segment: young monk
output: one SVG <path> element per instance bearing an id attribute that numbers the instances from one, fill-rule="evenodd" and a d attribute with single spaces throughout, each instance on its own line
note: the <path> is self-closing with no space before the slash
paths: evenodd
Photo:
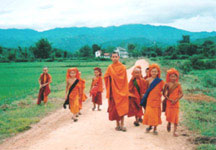
<path id="1" fill-rule="evenodd" d="M 79 72 L 77 68 L 71 68 L 67 70 L 66 79 L 66 89 L 65 98 L 65 102 L 63 106 L 66 110 L 66 105 L 69 105 L 69 108 L 73 115 L 72 118 L 74 122 L 78 121 L 78 119 L 76 118 L 80 110 L 80 104 L 79 102 L 82 98 L 81 84 L 79 78 L 80 80 L 79 73 Z"/>
<path id="2" fill-rule="evenodd" d="M 139 122 L 142 122 L 142 118 L 143 112 L 142 107 L 140 105 L 141 99 L 143 96 L 146 90 L 146 85 L 145 81 L 142 77 L 141 67 L 140 66 L 136 66 L 133 71 L 132 73 L 132 77 L 129 83 L 129 108 L 128 117 L 130 117 L 135 116 L 135 120 L 134 124 L 135 126 L 139 126 Z"/>
<path id="3" fill-rule="evenodd" d="M 50 74 L 48 74 L 48 67 L 44 67 L 43 69 L 43 73 L 40 75 L 39 82 L 40 88 L 38 96 L 37 104 L 40 105 L 41 103 L 41 101 L 43 101 L 45 105 L 46 106 L 48 99 L 48 95 L 49 95 L 51 91 L 50 90 L 50 86 L 49 86 L 52 81 L 52 78 Z"/>
<path id="4" fill-rule="evenodd" d="M 108 106 L 109 120 L 116 120 L 116 128 L 114 128 L 118 131 L 126 131 L 126 129 L 124 126 L 124 116 L 128 113 L 129 107 L 129 102 L 128 98 L 129 94 L 128 84 L 126 68 L 120 61 L 119 63 L 119 54 L 115 52 L 113 52 L 111 56 L 111 61 L 112 59 L 113 64 L 109 65 L 104 76 L 105 83 L 107 94 L 108 102 Z"/>
<path id="5" fill-rule="evenodd" d="M 148 77 L 149 72 L 149 68 L 145 68 L 147 69 L 145 70 L 146 76 L 144 77 L 145 81 Z"/>
<path id="6" fill-rule="evenodd" d="M 170 132 L 171 128 L 171 123 L 175 124 L 174 125 L 174 127 L 173 136 L 177 137 L 178 136 L 176 133 L 179 117 L 179 101 L 183 96 L 182 87 L 181 89 L 181 84 L 178 82 L 179 78 L 179 72 L 175 69 L 173 68 L 167 71 L 166 79 L 166 82 L 164 90 L 164 96 L 166 99 L 166 109 L 165 116 L 166 114 L 166 119 L 168 122 L 167 127 L 167 131 Z"/>
<path id="7" fill-rule="evenodd" d="M 95 69 L 94 67 L 94 72 L 95 76 L 92 80 L 91 88 L 90 90 L 90 94 L 92 97 L 93 106 L 92 110 L 94 111 L 96 107 L 96 103 L 97 105 L 98 111 L 101 111 L 100 106 L 101 104 L 102 106 L 102 95 L 103 89 L 102 76 L 101 78 L 102 74 L 101 69 L 97 67 Z"/>
<path id="8" fill-rule="evenodd" d="M 160 78 L 160 68 L 157 64 L 153 64 L 149 66 L 149 76 L 147 80 L 146 79 L 148 87 L 148 88 L 141 101 L 141 105 L 145 108 L 144 118 L 143 120 L 143 124 L 148 125 L 150 126 L 146 129 L 147 134 L 152 129 L 152 125 L 154 128 L 153 132 L 156 136 L 158 134 L 157 130 L 157 126 L 162 123 L 161 118 L 161 98 L 164 85 L 164 80 L 163 82 Z"/>
<path id="9" fill-rule="evenodd" d="M 80 100 L 79 103 L 80 108 L 79 106 L 80 111 L 79 110 L 79 115 L 81 115 L 81 114 L 80 110 L 81 112 L 82 107 L 82 103 L 86 101 L 87 97 L 85 93 L 85 80 L 81 78 L 81 72 L 79 72 L 80 77 L 79 75 L 80 78 L 79 79 L 81 86 L 81 95 L 82 95 Z"/>

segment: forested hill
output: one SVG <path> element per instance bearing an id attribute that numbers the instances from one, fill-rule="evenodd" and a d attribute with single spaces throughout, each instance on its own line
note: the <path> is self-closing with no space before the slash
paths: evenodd
<path id="1" fill-rule="evenodd" d="M 100 27 L 89 28 L 85 27 L 57 28 L 41 32 L 29 29 L 0 29 L 0 46 L 13 48 L 17 48 L 19 46 L 24 47 L 28 47 L 32 45 L 40 39 L 43 38 L 47 38 L 51 42 L 53 47 L 59 48 L 65 50 L 72 51 L 72 52 L 78 49 L 84 45 L 98 44 L 105 47 L 110 45 L 115 46 L 119 45 L 123 46 L 129 43 L 140 44 L 149 46 L 153 44 L 157 43 L 161 45 L 171 45 L 176 44 L 176 42 L 182 39 L 182 35 L 190 35 L 191 42 L 198 39 L 207 38 L 212 36 L 216 36 L 216 32 L 191 32 L 167 26 L 157 26 L 137 24 L 130 24 L 128 25 L 116 26 L 104 27 L 106 28 Z"/>

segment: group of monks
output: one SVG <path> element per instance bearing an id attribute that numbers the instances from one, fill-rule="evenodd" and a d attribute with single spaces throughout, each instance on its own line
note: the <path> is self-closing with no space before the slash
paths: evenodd
<path id="1" fill-rule="evenodd" d="M 106 92 L 106 96 L 108 100 L 108 108 L 109 120 L 116 120 L 116 125 L 115 130 L 125 132 L 126 128 L 124 124 L 124 116 L 135 117 L 134 125 L 139 127 L 139 122 L 149 126 L 145 129 L 148 134 L 153 128 L 153 134 L 158 135 L 157 126 L 161 124 L 161 114 L 164 110 L 168 122 L 166 131 L 171 132 L 171 123 L 175 124 L 174 125 L 173 135 L 178 136 L 176 133 L 179 115 L 179 100 L 182 98 L 183 94 L 181 86 L 179 82 L 179 74 L 177 70 L 173 68 L 167 71 L 166 82 L 159 78 L 161 73 L 160 67 L 156 64 L 149 65 L 149 66 L 146 70 L 146 77 L 142 76 L 141 66 L 135 66 L 132 73 L 132 77 L 128 83 L 126 67 L 119 61 L 119 53 L 113 52 L 111 56 L 112 64 L 108 66 L 103 78 L 101 68 L 94 68 L 94 72 L 95 76 L 92 80 L 91 88 L 89 93 L 92 98 L 93 106 L 92 110 L 95 111 L 96 107 L 99 112 L 101 110 L 99 105 L 102 105 L 103 79 L 105 84 Z M 66 84 L 65 101 L 63 105 L 65 109 L 67 104 L 73 115 L 72 118 L 75 123 L 78 119 L 78 116 L 81 115 L 80 111 L 82 108 L 82 104 L 87 98 L 84 92 L 85 82 L 80 76 L 81 74 L 77 68 L 71 68 L 67 70 L 66 79 Z M 44 72 L 40 77 L 39 81 L 40 85 L 40 89 L 37 104 L 41 104 L 42 99 L 46 105 L 48 95 L 50 91 L 49 85 L 52 81 L 51 75 L 47 74 L 48 70 L 46 66 L 43 71 Z M 164 99 L 162 102 L 162 95 Z"/>

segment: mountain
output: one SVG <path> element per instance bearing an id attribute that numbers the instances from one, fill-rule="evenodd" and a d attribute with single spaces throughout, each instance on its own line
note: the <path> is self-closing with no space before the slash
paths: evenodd
<path id="1" fill-rule="evenodd" d="M 0 29 L 0 44 L 1 46 L 14 48 L 19 46 L 23 47 L 27 47 L 32 45 L 40 39 L 43 38 L 47 38 L 51 42 L 53 47 L 63 49 L 63 50 L 74 51 L 85 45 L 99 44 L 103 47 L 112 46 L 127 45 L 128 43 L 132 43 L 144 45 L 152 45 L 155 43 L 163 45 L 171 45 L 175 44 L 182 39 L 182 35 L 190 35 L 192 41 L 202 38 L 206 38 L 212 36 L 216 36 L 216 32 L 191 32 L 167 26 L 157 26 L 137 24 L 130 24 L 128 25 L 104 27 L 96 27 L 92 28 L 84 27 L 59 28 L 57 28 L 41 32 L 29 29 Z"/>
<path id="2" fill-rule="evenodd" d="M 210 37 L 198 39 L 197 39 L 193 42 L 196 44 L 202 44 L 206 41 L 208 40 L 213 42 L 216 43 L 216 36 L 212 36 Z"/>

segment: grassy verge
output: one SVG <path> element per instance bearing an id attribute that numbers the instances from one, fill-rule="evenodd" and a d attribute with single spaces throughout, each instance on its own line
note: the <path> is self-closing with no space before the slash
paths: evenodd
<path id="1" fill-rule="evenodd" d="M 3 86 L 0 87 L 0 143 L 4 139 L 31 128 L 31 124 L 37 123 L 43 117 L 61 107 L 64 100 L 65 86 L 65 80 L 66 72 L 67 68 L 73 67 L 77 67 L 82 73 L 82 78 L 86 80 L 86 87 L 85 91 L 88 92 L 90 87 L 91 82 L 94 75 L 93 68 L 97 66 L 102 68 L 103 74 L 110 63 L 111 65 L 111 61 L 84 61 L 51 62 L 17 63 L 8 63 L 0 64 L 0 81 Z M 44 105 L 38 106 L 36 105 L 36 101 L 38 92 L 38 78 L 42 70 L 43 66 L 49 66 L 49 72 L 52 76 L 53 80 L 51 87 L 52 92 L 49 96 L 49 100 L 46 108 Z M 129 59 L 127 60 L 120 60 L 125 64 L 127 68 L 131 67 L 135 63 L 136 59 Z"/>
<path id="2" fill-rule="evenodd" d="M 183 62 L 188 60 L 166 60 L 162 57 L 158 58 L 149 59 L 150 64 L 154 62 L 160 64 L 162 71 L 162 78 L 165 79 L 166 70 L 173 67 L 178 69 L 180 72 L 180 80 L 184 93 L 184 97 L 180 100 L 181 106 L 181 112 L 183 112 L 183 124 L 189 129 L 199 134 L 194 138 L 194 144 L 198 144 L 197 149 L 201 150 L 212 149 L 216 149 L 216 110 L 216 103 L 215 99 L 216 95 L 216 90 L 215 85 L 216 79 L 214 75 L 216 74 L 216 70 L 212 69 L 204 70 L 192 70 L 186 73 L 180 67 Z"/>

